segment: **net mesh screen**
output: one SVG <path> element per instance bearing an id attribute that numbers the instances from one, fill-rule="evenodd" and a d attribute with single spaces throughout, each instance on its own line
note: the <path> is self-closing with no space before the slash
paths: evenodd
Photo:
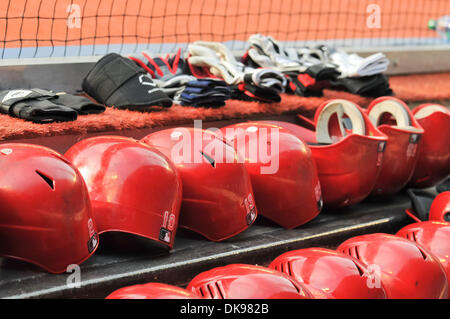
<path id="1" fill-rule="evenodd" d="M 318 42 L 340 47 L 365 47 L 431 45 L 448 43 L 433 30 L 427 28 L 430 19 L 436 19 L 450 13 L 450 1 L 444 0 L 279 0 L 170 0 L 162 1 L 140 0 L 1 0 L 0 5 L 0 53 L 1 59 L 20 58 L 102 55 L 109 52 L 116 52 L 125 54 L 146 50 L 156 53 L 172 52 L 196 40 L 217 41 L 224 42 L 233 50 L 243 50 L 250 35 L 257 33 L 272 36 L 285 46 L 299 47 Z"/>

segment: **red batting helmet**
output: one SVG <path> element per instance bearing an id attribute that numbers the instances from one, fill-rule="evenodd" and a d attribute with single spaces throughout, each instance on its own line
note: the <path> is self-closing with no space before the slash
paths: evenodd
<path id="1" fill-rule="evenodd" d="M 311 294 L 304 286 L 285 274 L 272 269 L 259 266 L 239 264 L 233 264 L 222 267 L 218 267 L 202 273 L 193 278 L 189 284 L 187 289 L 207 299 L 310 299 L 314 297 Z"/>
<path id="2" fill-rule="evenodd" d="M 232 146 L 226 144 L 221 137 L 210 131 L 191 128 L 176 128 L 159 131 L 151 134 L 141 140 L 146 143 L 155 147 L 172 160 L 181 174 L 183 186 L 183 199 L 180 226 L 196 232 L 213 241 L 221 241 L 236 235 L 249 227 L 255 219 L 257 215 L 250 178 L 244 164 L 239 162 L 235 151 Z"/>
<path id="3" fill-rule="evenodd" d="M 446 275 L 444 270 L 438 259 L 422 246 L 406 239 L 397 236 L 386 234 L 377 233 L 359 236 L 349 239 L 340 245 L 337 250 L 358 259 L 380 274 L 382 284 L 388 298 L 400 299 L 446 299 L 448 294 L 448 285 Z"/>
<path id="4" fill-rule="evenodd" d="M 450 222 L 450 191 L 446 191 L 441 193 L 436 196 L 431 205 L 429 213 L 429 220 Z"/>
<path id="5" fill-rule="evenodd" d="M 235 148 L 241 157 L 245 159 L 245 163 L 250 175 L 251 181 L 255 196 L 256 205 L 260 214 L 280 225 L 287 228 L 292 228 L 302 225 L 316 217 L 322 208 L 322 202 L 320 186 L 315 165 L 309 147 L 300 140 L 288 130 L 274 124 L 257 122 L 249 122 L 232 125 L 222 128 L 222 132 L 226 138 Z"/>
<path id="6" fill-rule="evenodd" d="M 0 177 L 0 254 L 4 256 L 18 259 L 33 263 L 53 273 L 61 273 L 66 271 L 68 265 L 81 263 L 92 255 L 98 245 L 98 239 L 96 226 L 92 216 L 87 188 L 78 170 L 66 159 L 54 151 L 44 147 L 34 145 L 14 143 L 0 145 L 0 166 L 2 170 Z"/>
<path id="7" fill-rule="evenodd" d="M 420 141 L 418 149 L 418 158 L 416 167 L 413 175 L 408 186 L 415 188 L 424 188 L 433 186 L 447 177 L 450 173 L 450 110 L 441 105 L 431 104 L 423 104 L 413 110 L 414 116 L 425 131 Z"/>
<path id="8" fill-rule="evenodd" d="M 408 183 L 412 176 L 417 160 L 417 148 L 420 138 L 424 131 L 415 119 L 409 108 L 405 103 L 398 99 L 393 97 L 381 97 L 374 100 L 369 106 L 367 110 L 368 115 L 372 123 L 389 138 L 384 153 L 380 174 L 374 187 L 372 195 L 390 195 L 399 191 Z"/>
<path id="9" fill-rule="evenodd" d="M 148 284 L 135 285 L 121 288 L 113 292 L 105 298 L 107 299 L 200 299 L 200 297 L 189 291 L 185 289 L 179 287 L 161 283 L 146 283 Z"/>
<path id="10" fill-rule="evenodd" d="M 320 106 L 316 112 L 315 123 L 301 117 L 304 126 L 283 122 L 269 122 L 290 130 L 310 147 L 317 167 L 324 204 L 331 207 L 338 207 L 351 205 L 359 202 L 366 198 L 372 190 L 378 177 L 387 137 L 375 128 L 359 106 L 349 101 L 343 100 L 330 100 Z"/>
<path id="11" fill-rule="evenodd" d="M 385 299 L 386 295 L 382 286 L 370 285 L 370 271 L 365 264 L 356 259 L 333 250 L 322 248 L 308 248 L 298 250 L 290 251 L 279 256 L 269 265 L 269 267 L 285 273 L 308 287 L 313 287 L 318 290 L 321 290 L 325 298 L 350 299 Z"/>
<path id="12" fill-rule="evenodd" d="M 401 236 L 420 244 L 438 258 L 444 269 L 447 276 L 448 283 L 450 286 L 450 223 L 431 221 L 427 221 L 423 222 L 415 223 L 406 226 L 397 232 L 397 236 Z"/>
<path id="13" fill-rule="evenodd" d="M 182 193 L 181 179 L 176 169 L 163 154 L 145 144 L 130 138 L 115 136 L 100 136 L 82 140 L 71 147 L 65 155 L 78 168 L 87 184 L 94 214 L 100 233 L 111 231 L 123 232 L 133 234 L 151 239 L 172 248 L 177 227 Z"/>

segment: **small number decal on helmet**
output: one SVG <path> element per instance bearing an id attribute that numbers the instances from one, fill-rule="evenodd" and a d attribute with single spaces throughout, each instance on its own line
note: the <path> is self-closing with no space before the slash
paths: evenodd
<path id="1" fill-rule="evenodd" d="M 162 226 L 160 230 L 159 239 L 160 240 L 167 243 L 170 243 L 172 239 L 172 231 L 174 230 L 176 222 L 176 218 L 174 214 L 167 211 L 165 211 L 163 215 L 163 222 Z"/>

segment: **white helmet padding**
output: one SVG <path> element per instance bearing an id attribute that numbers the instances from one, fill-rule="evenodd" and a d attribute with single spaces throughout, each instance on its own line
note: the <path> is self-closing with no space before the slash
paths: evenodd
<path id="1" fill-rule="evenodd" d="M 352 134 L 366 135 L 365 121 L 361 112 L 355 104 L 349 101 L 341 99 L 337 99 L 329 102 L 322 110 L 318 117 L 316 125 L 316 138 L 318 143 L 325 144 L 330 144 L 336 142 L 330 135 L 329 128 L 329 122 L 331 117 L 335 114 L 337 114 L 340 131 L 344 138 L 347 134 L 343 124 L 345 114 L 351 122 L 352 130 Z"/>
<path id="2" fill-rule="evenodd" d="M 414 117 L 417 119 L 421 119 L 427 117 L 432 114 L 436 112 L 441 112 L 447 114 L 449 114 L 450 113 L 446 108 L 441 105 L 434 104 L 430 104 L 430 105 L 424 107 L 417 111 L 418 112 L 414 114 Z"/>
<path id="3" fill-rule="evenodd" d="M 377 126 L 381 125 L 380 120 L 381 122 L 382 115 L 387 113 L 391 115 L 395 119 L 397 127 L 403 129 L 411 131 L 417 131 L 417 129 L 412 126 L 412 121 L 410 116 L 407 110 L 403 104 L 395 100 L 391 99 L 386 99 L 374 105 L 370 110 L 369 114 L 369 118 L 374 125 Z"/>

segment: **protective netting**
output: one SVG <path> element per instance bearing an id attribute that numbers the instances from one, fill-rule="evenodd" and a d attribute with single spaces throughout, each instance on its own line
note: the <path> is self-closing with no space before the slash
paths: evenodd
<path id="1" fill-rule="evenodd" d="M 255 33 L 270 35 L 288 47 L 299 47 L 314 42 L 322 42 L 341 47 L 379 47 L 389 45 L 432 45 L 446 42 L 434 31 L 427 28 L 428 21 L 450 13 L 450 0 L 286 0 L 282 1 L 268 0 L 168 0 L 164 1 L 142 0 L 1 0 L 0 8 L 0 58 L 16 58 L 102 55 L 109 52 L 130 53 L 145 49 L 156 53 L 171 52 L 196 40 L 216 41 L 225 42 L 233 50 L 243 50 L 249 36 Z"/>

